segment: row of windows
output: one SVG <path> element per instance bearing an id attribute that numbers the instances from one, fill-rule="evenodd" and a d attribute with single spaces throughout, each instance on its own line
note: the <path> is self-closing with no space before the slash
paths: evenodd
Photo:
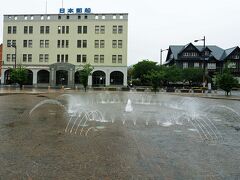
<path id="1" fill-rule="evenodd" d="M 69 48 L 69 40 L 57 40 L 57 48 Z M 112 48 L 122 48 L 123 46 L 123 41 L 121 40 L 112 40 Z M 95 40 L 94 43 L 94 47 L 97 48 L 105 48 L 105 40 Z M 77 40 L 77 48 L 87 48 L 87 40 Z M 23 40 L 23 47 L 26 48 L 32 48 L 33 46 L 33 41 L 31 40 Z M 40 48 L 49 48 L 49 40 L 40 40 Z M 16 47 L 16 40 L 7 40 L 7 47 Z"/>
<path id="2" fill-rule="evenodd" d="M 28 19 L 33 20 L 34 20 L 34 16 L 26 16 L 28 15 L 24 16 L 24 20 L 30 20 Z M 100 17 L 99 15 L 96 15 L 95 17 L 96 21 L 97 19 L 103 19 L 102 20 L 106 19 L 106 16 L 104 15 L 102 15 L 101 18 Z M 48 20 L 49 20 L 52 18 L 49 16 L 46 17 L 42 15 L 40 18 L 42 20 L 44 20 L 46 18 Z M 67 15 L 66 14 L 65 19 L 70 19 L 70 17 L 71 16 Z M 112 19 L 117 19 L 117 17 L 118 16 L 114 15 L 113 14 Z M 60 16 L 59 14 L 58 19 L 61 20 L 63 16 L 61 14 Z M 79 20 L 83 18 L 82 17 L 81 15 L 78 15 L 78 18 Z M 84 19 L 88 19 L 88 16 L 86 15 L 83 16 Z M 123 19 L 123 15 L 121 15 L 120 14 L 119 19 Z M 19 18 L 16 16 L 13 17 L 15 19 L 13 20 L 17 20 Z M 9 19 L 13 19 L 12 18 L 12 16 L 8 16 Z"/>
<path id="3" fill-rule="evenodd" d="M 16 34 L 17 32 L 17 27 L 15 26 L 8 26 L 8 34 Z"/>
<path id="4" fill-rule="evenodd" d="M 67 63 L 69 58 L 68 54 L 57 54 L 57 62 L 63 62 Z M 117 63 L 122 64 L 123 57 L 121 56 L 123 55 L 112 55 L 112 63 L 115 64 Z M 87 61 L 87 56 L 86 54 L 80 55 L 82 54 L 77 54 L 77 57 L 76 62 L 79 63 L 86 63 Z M 104 55 L 94 55 L 94 63 L 104 63 L 105 57 Z M 39 54 L 39 62 L 49 62 L 49 54 Z M 32 54 L 23 54 L 22 58 L 23 62 L 32 62 Z M 16 58 L 16 55 L 14 54 L 7 54 L 7 62 L 15 62 Z"/>
<path id="5" fill-rule="evenodd" d="M 183 55 L 185 57 L 194 57 L 199 56 L 199 53 L 195 52 L 184 52 Z M 209 56 L 210 54 L 210 52 L 209 51 L 205 51 L 204 54 L 205 56 Z"/>
<path id="6" fill-rule="evenodd" d="M 216 69 L 216 63 L 207 63 L 207 69 Z M 190 67 L 188 66 L 190 65 L 186 62 L 183 62 L 183 69 Z M 194 68 L 200 68 L 200 63 L 196 62 L 194 64 Z"/>
<path id="7" fill-rule="evenodd" d="M 233 55 L 232 54 L 231 59 L 240 59 L 240 55 L 236 54 L 238 55 Z"/>
<path id="8" fill-rule="evenodd" d="M 16 58 L 16 55 L 14 54 L 7 54 L 7 60 L 6 58 L 7 62 L 13 61 L 11 62 L 15 62 Z"/>
<path id="9" fill-rule="evenodd" d="M 199 56 L 200 55 L 196 52 L 185 52 L 184 51 L 183 56 L 188 57 L 190 56 L 193 57 Z"/>
<path id="10" fill-rule="evenodd" d="M 58 26 L 57 32 L 59 33 L 57 34 L 69 34 L 70 29 L 69 26 Z M 122 25 L 116 26 L 118 25 L 114 25 L 112 28 L 112 33 L 115 34 L 122 34 L 123 32 L 123 27 Z M 105 27 L 104 25 L 98 26 L 100 25 L 96 25 L 95 28 L 95 34 L 105 34 Z M 77 26 L 77 33 L 80 34 L 87 34 L 88 30 L 88 27 L 86 26 Z M 40 26 L 40 34 L 50 34 L 50 26 Z M 33 26 L 24 26 L 24 34 L 33 34 Z M 17 27 L 15 26 L 8 26 L 8 34 L 16 34 L 17 32 Z"/>

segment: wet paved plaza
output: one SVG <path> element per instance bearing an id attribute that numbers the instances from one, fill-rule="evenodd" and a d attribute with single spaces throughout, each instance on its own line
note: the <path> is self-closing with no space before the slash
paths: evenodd
<path id="1" fill-rule="evenodd" d="M 164 94 L 111 92 L 68 93 L 1 94 L 0 98 L 0 180 L 11 179 L 99 179 L 184 179 L 240 179 L 240 101 L 181 96 Z M 132 111 L 126 113 L 126 105 L 129 99 L 131 103 Z"/>

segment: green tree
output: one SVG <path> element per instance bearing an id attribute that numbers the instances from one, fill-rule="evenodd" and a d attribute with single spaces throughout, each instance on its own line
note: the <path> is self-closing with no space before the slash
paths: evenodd
<path id="1" fill-rule="evenodd" d="M 151 71 L 153 70 L 157 70 L 158 69 L 157 62 L 155 62 L 147 60 L 143 60 L 143 61 L 136 63 L 138 64 L 133 65 L 133 70 L 132 74 L 134 79 L 139 79 L 141 80 L 141 84 L 144 85 L 148 85 L 148 81 L 145 76 L 146 75 Z"/>
<path id="2" fill-rule="evenodd" d="M 146 75 L 145 74 L 145 78 L 149 80 L 150 81 L 154 92 L 156 93 L 159 87 L 162 86 L 164 80 L 166 75 L 165 71 L 153 70 L 151 71 Z"/>
<path id="3" fill-rule="evenodd" d="M 182 70 L 182 77 L 183 81 L 184 81 L 188 82 L 191 87 L 193 83 L 200 84 L 202 83 L 203 77 L 203 73 L 204 73 L 202 69 L 196 68 L 186 68 Z"/>
<path id="4" fill-rule="evenodd" d="M 23 86 L 25 82 L 26 84 L 28 74 L 26 73 L 28 73 L 27 69 L 23 68 L 25 67 L 19 66 L 15 68 L 11 68 L 10 71 L 10 78 L 12 82 L 17 83 L 19 84 L 20 88 L 21 90 Z"/>
<path id="5" fill-rule="evenodd" d="M 232 89 L 234 87 L 238 85 L 238 80 L 234 78 L 232 74 L 228 71 L 230 70 L 225 69 L 222 74 L 217 75 L 216 82 L 217 86 L 221 89 L 224 90 L 226 95 L 228 96 Z"/>
<path id="6" fill-rule="evenodd" d="M 165 71 L 167 84 L 169 84 L 171 82 L 173 83 L 178 82 L 182 80 L 182 70 L 179 68 L 175 66 L 171 66 L 169 67 L 165 67 L 163 70 Z"/>
<path id="7" fill-rule="evenodd" d="M 85 92 L 86 92 L 86 91 L 88 84 L 88 78 L 92 71 L 94 69 L 92 65 L 88 63 L 89 64 L 85 64 L 83 67 L 83 69 L 79 70 L 78 69 L 80 76 L 80 82 L 83 84 Z"/>

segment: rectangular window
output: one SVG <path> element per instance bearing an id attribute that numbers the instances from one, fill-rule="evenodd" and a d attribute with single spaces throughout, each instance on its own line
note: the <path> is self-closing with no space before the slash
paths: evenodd
<path id="1" fill-rule="evenodd" d="M 61 46 L 61 41 L 59 39 L 57 42 L 57 48 L 60 48 Z"/>
<path id="2" fill-rule="evenodd" d="M 121 64 L 122 62 L 122 55 L 118 55 L 118 63 Z"/>
<path id="3" fill-rule="evenodd" d="M 118 34 L 122 34 L 123 32 L 123 26 L 118 26 Z"/>
<path id="4" fill-rule="evenodd" d="M 188 68 L 188 63 L 187 62 L 183 62 L 183 69 Z"/>
<path id="5" fill-rule="evenodd" d="M 100 63 L 104 63 L 104 55 L 100 55 Z"/>
<path id="6" fill-rule="evenodd" d="M 44 48 L 44 40 L 40 40 L 40 48 Z"/>
<path id="7" fill-rule="evenodd" d="M 236 62 L 229 62 L 228 64 L 228 68 L 235 69 L 237 66 Z M 209 62 L 208 64 L 210 64 Z"/>
<path id="8" fill-rule="evenodd" d="M 81 48 L 81 40 L 77 40 L 77 48 Z"/>
<path id="9" fill-rule="evenodd" d="M 99 55 L 94 55 L 94 63 L 98 63 L 99 59 Z"/>
<path id="10" fill-rule="evenodd" d="M 207 66 L 208 69 L 216 69 L 216 63 L 208 63 Z"/>
<path id="11" fill-rule="evenodd" d="M 31 48 L 32 48 L 32 40 L 29 40 L 28 43 L 28 47 Z"/>
<path id="12" fill-rule="evenodd" d="M 66 48 L 69 48 L 69 40 L 66 40 Z"/>
<path id="13" fill-rule="evenodd" d="M 62 26 L 62 34 L 65 34 L 65 26 Z"/>
<path id="14" fill-rule="evenodd" d="M 117 34 L 117 26 L 113 26 L 113 34 Z"/>
<path id="15" fill-rule="evenodd" d="M 60 55 L 58 53 L 57 58 L 57 62 L 60 62 Z"/>
<path id="16" fill-rule="evenodd" d="M 17 27 L 15 26 L 11 27 L 13 28 L 13 34 L 16 34 L 17 32 Z"/>
<path id="17" fill-rule="evenodd" d="M 87 61 L 87 55 L 82 55 L 82 63 L 86 63 Z"/>
<path id="18" fill-rule="evenodd" d="M 62 33 L 61 32 L 61 26 L 58 26 L 58 34 Z"/>
<path id="19" fill-rule="evenodd" d="M 43 62 L 43 54 L 39 54 L 39 62 Z"/>
<path id="20" fill-rule="evenodd" d="M 27 54 L 23 54 L 23 62 L 27 62 Z"/>
<path id="21" fill-rule="evenodd" d="M 28 54 L 28 62 L 32 62 L 32 54 Z"/>
<path id="22" fill-rule="evenodd" d="M 62 42 L 61 47 L 64 48 L 65 46 L 65 40 L 62 40 Z"/>
<path id="23" fill-rule="evenodd" d="M 48 26 L 46 26 L 46 31 L 45 29 L 46 34 L 49 34 L 50 32 L 50 27 Z"/>
<path id="24" fill-rule="evenodd" d="M 11 55 L 9 54 L 7 54 L 7 62 L 10 62 L 11 58 Z"/>
<path id="25" fill-rule="evenodd" d="M 118 40 L 118 48 L 122 48 L 122 40 Z"/>
<path id="26" fill-rule="evenodd" d="M 66 34 L 69 34 L 69 26 L 66 26 Z"/>
<path id="27" fill-rule="evenodd" d="M 200 66 L 201 65 L 197 62 L 194 63 L 194 68 L 199 68 Z"/>
<path id="28" fill-rule="evenodd" d="M 29 34 L 33 34 L 33 26 L 29 26 Z"/>
<path id="29" fill-rule="evenodd" d="M 77 57 L 77 62 L 80 63 L 81 61 L 81 55 L 78 54 Z"/>
<path id="30" fill-rule="evenodd" d="M 24 26 L 24 34 L 28 34 L 28 26 Z"/>
<path id="31" fill-rule="evenodd" d="M 112 55 L 112 63 L 116 63 L 117 56 L 116 55 Z"/>
<path id="32" fill-rule="evenodd" d="M 45 40 L 45 48 L 49 48 L 49 40 Z"/>
<path id="33" fill-rule="evenodd" d="M 101 26 L 100 28 L 100 32 L 101 34 L 105 34 L 105 26 Z"/>
<path id="34" fill-rule="evenodd" d="M 40 34 L 44 34 L 44 26 L 40 26 Z"/>
<path id="35" fill-rule="evenodd" d="M 82 26 L 78 26 L 78 34 L 82 34 Z"/>
<path id="36" fill-rule="evenodd" d="M 49 54 L 45 54 L 45 62 L 48 62 L 49 60 Z"/>
<path id="37" fill-rule="evenodd" d="M 11 45 L 12 47 L 16 47 L 16 40 L 12 40 L 12 44 Z"/>
<path id="38" fill-rule="evenodd" d="M 16 60 L 16 55 L 14 54 L 12 54 L 12 62 L 15 62 Z"/>
<path id="39" fill-rule="evenodd" d="M 7 47 L 11 47 L 12 45 L 12 40 L 7 40 Z"/>
<path id="40" fill-rule="evenodd" d="M 8 34 L 11 34 L 12 32 L 12 26 L 8 26 Z"/>
<path id="41" fill-rule="evenodd" d="M 26 49 L 28 41 L 27 40 L 23 40 L 23 47 L 25 47 Z"/>
<path id="42" fill-rule="evenodd" d="M 68 54 L 66 54 L 65 57 L 65 62 L 68 62 Z"/>
<path id="43" fill-rule="evenodd" d="M 87 40 L 83 40 L 83 48 L 87 48 Z"/>
<path id="44" fill-rule="evenodd" d="M 100 48 L 104 48 L 105 46 L 105 41 L 104 40 L 100 40 Z"/>
<path id="45" fill-rule="evenodd" d="M 117 40 L 112 40 L 112 48 L 117 48 Z"/>
<path id="46" fill-rule="evenodd" d="M 95 48 L 99 48 L 99 40 L 95 40 Z"/>
<path id="47" fill-rule="evenodd" d="M 99 26 L 95 26 L 95 34 L 99 34 L 100 32 L 100 27 Z"/>
<path id="48" fill-rule="evenodd" d="M 83 34 L 87 34 L 87 26 L 83 26 Z"/>

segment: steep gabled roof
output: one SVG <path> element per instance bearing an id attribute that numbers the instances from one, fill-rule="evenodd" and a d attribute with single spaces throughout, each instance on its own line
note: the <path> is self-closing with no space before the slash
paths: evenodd
<path id="1" fill-rule="evenodd" d="M 173 56 L 174 59 L 177 59 L 179 52 L 183 51 L 181 50 L 186 46 L 180 45 L 173 45 L 168 47 L 170 48 L 168 49 L 171 49 Z"/>
<path id="2" fill-rule="evenodd" d="M 207 46 L 211 51 L 211 55 L 215 57 L 216 60 L 221 60 L 222 54 L 224 53 L 224 49 L 221 48 L 217 46 L 213 45 L 209 46 Z"/>
<path id="3" fill-rule="evenodd" d="M 233 47 L 228 49 L 226 49 L 221 58 L 221 60 L 223 60 L 229 56 L 238 46 Z"/>
<path id="4" fill-rule="evenodd" d="M 224 49 L 223 49 L 219 47 L 214 45 L 209 45 L 211 46 L 206 46 L 206 48 L 207 48 L 211 51 L 211 55 L 216 59 L 218 60 L 222 60 L 222 57 L 224 53 Z M 185 45 L 187 46 L 179 45 L 173 45 L 169 46 L 169 50 L 170 48 L 173 54 L 173 58 L 175 59 L 178 59 L 178 54 L 184 50 L 189 44 Z M 198 50 L 199 51 L 201 52 L 202 51 L 204 47 L 202 46 L 195 46 Z"/>

